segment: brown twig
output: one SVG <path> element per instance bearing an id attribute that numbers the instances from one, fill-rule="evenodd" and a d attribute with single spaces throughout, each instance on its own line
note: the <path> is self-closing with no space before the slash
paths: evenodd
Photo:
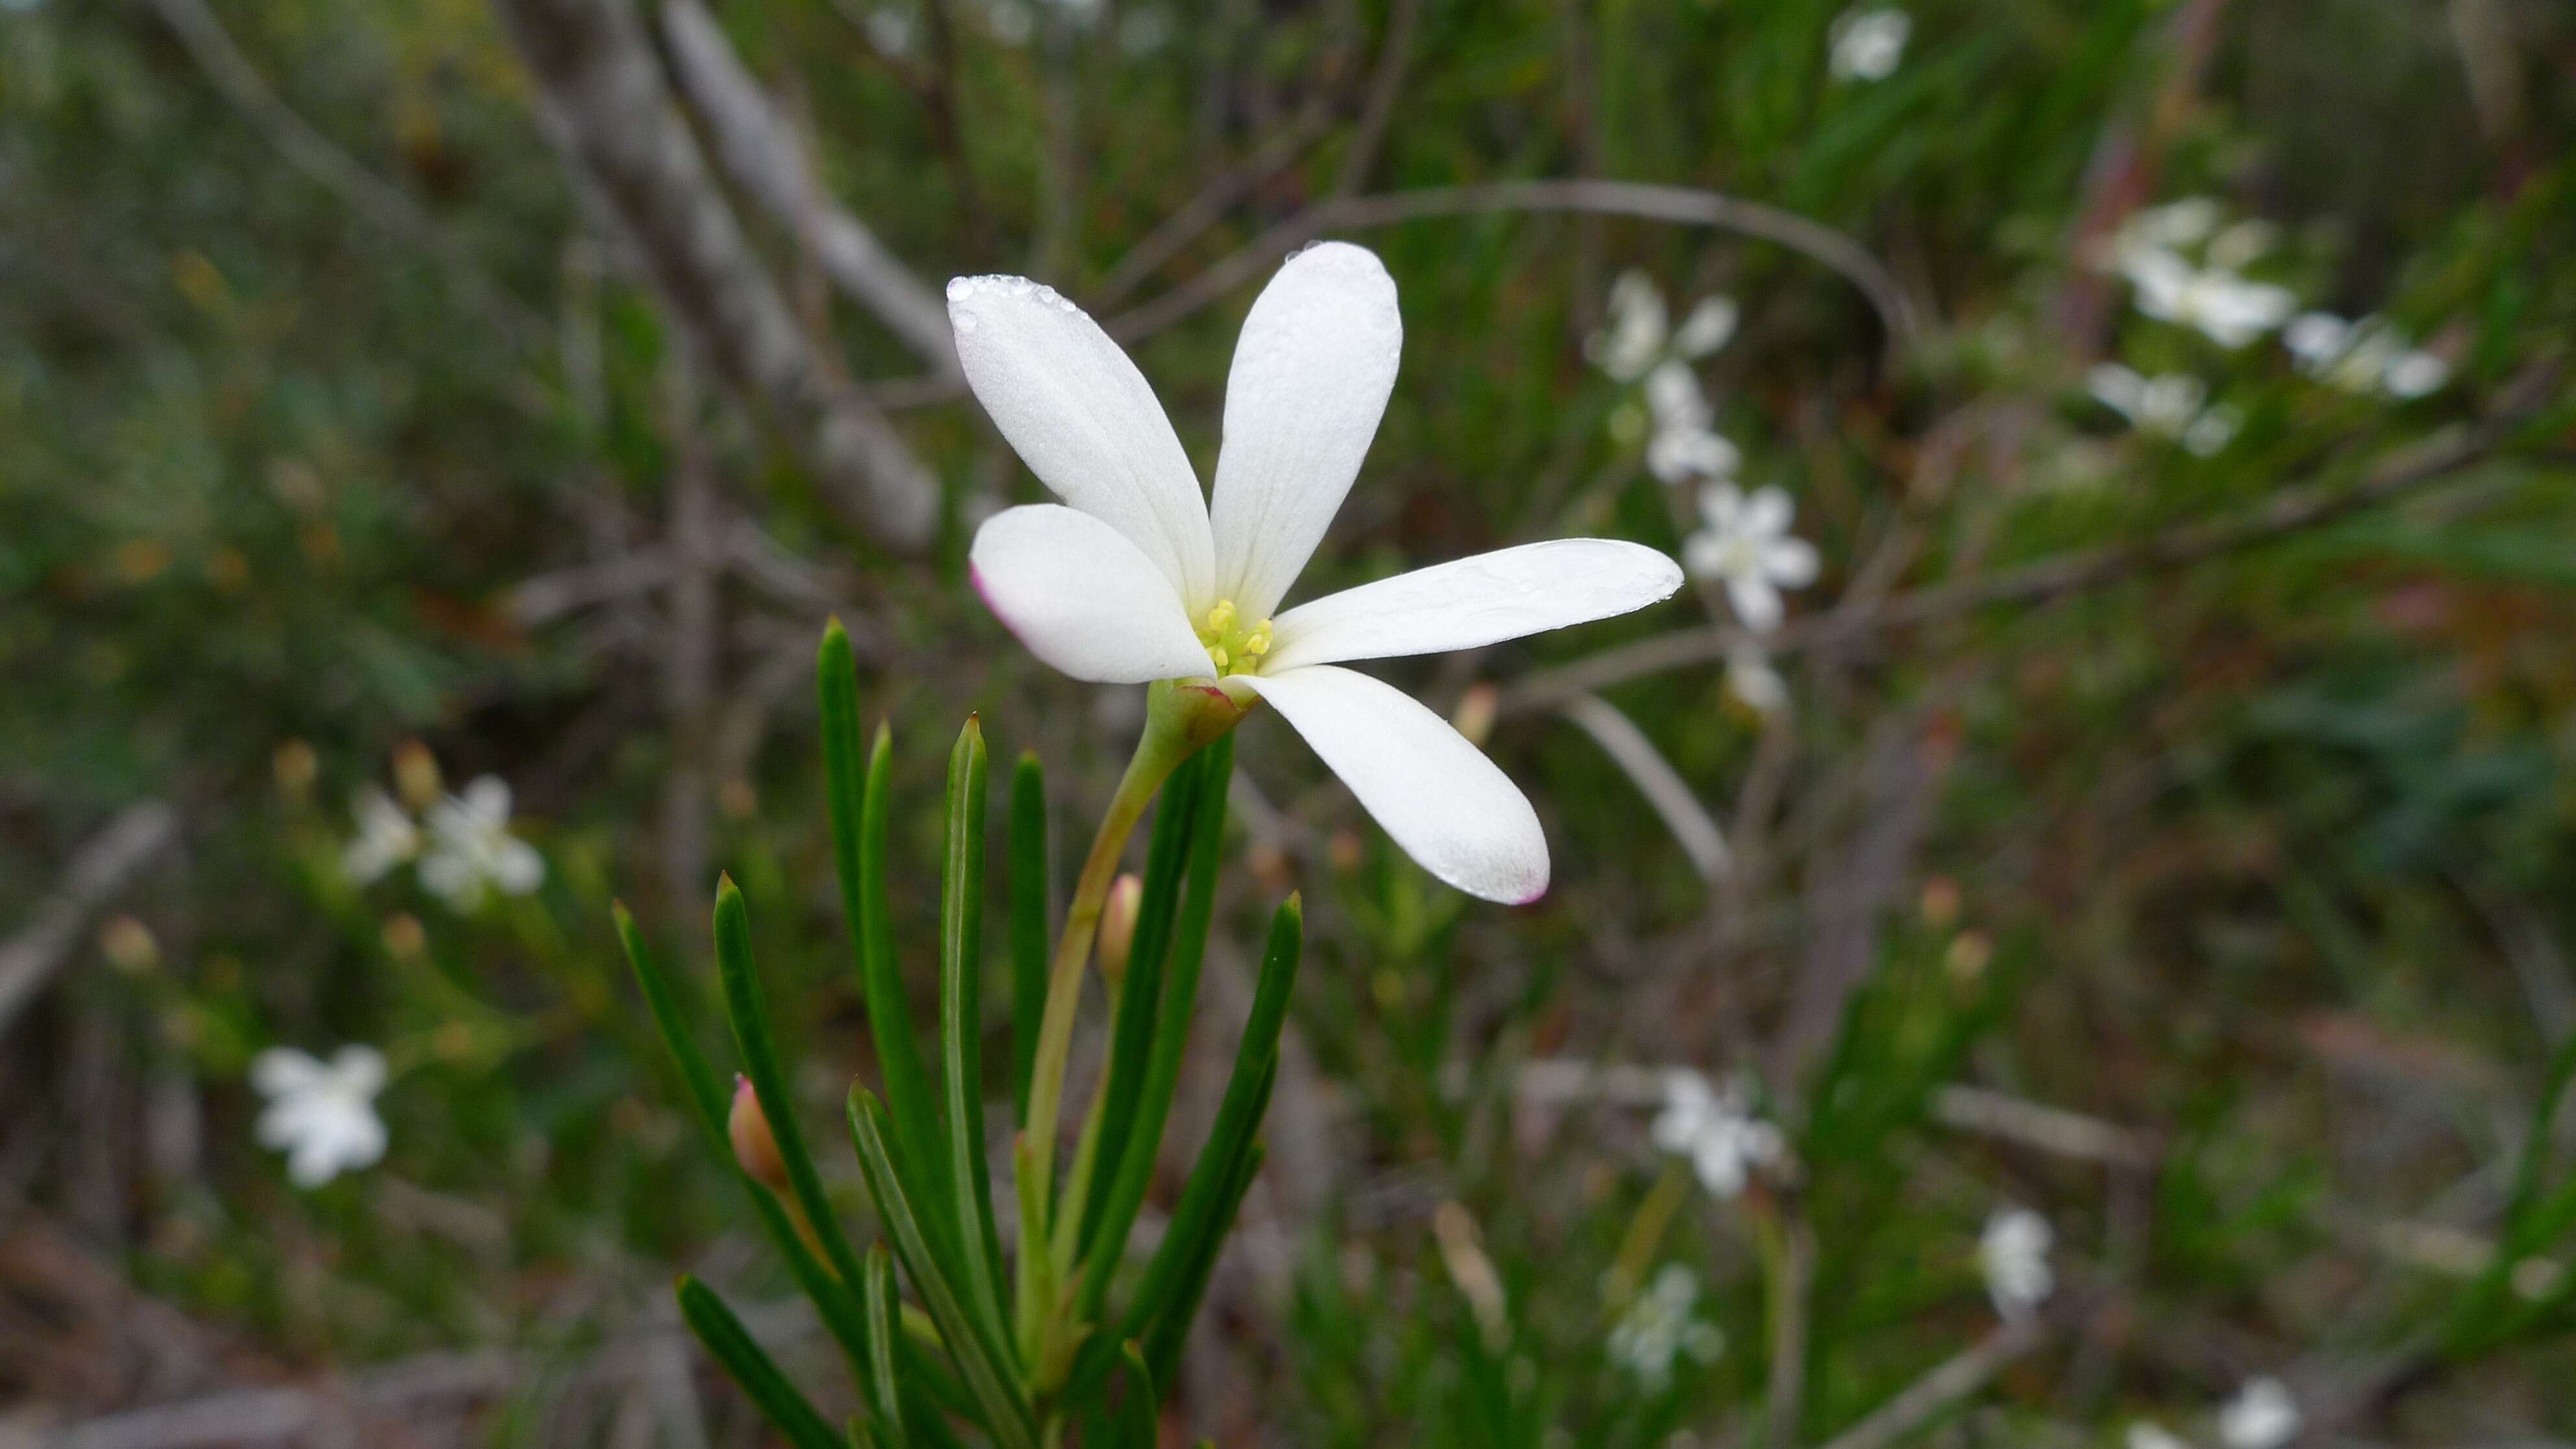
<path id="1" fill-rule="evenodd" d="M 664 0 L 660 21 L 681 91 L 708 128 L 715 161 L 733 185 L 798 234 L 834 285 L 877 317 L 936 373 L 954 372 L 957 363 L 945 307 L 939 296 L 879 241 L 871 229 L 826 193 L 804 140 L 770 104 L 712 16 L 698 0 Z"/>
<path id="2" fill-rule="evenodd" d="M 2004 1324 L 1968 1350 L 1939 1365 L 1872 1414 L 1827 1443 L 1823 1449 L 1883 1449 L 1918 1428 L 1948 1406 L 1980 1389 L 2006 1366 L 2038 1347 L 2045 1337 L 2037 1318 L 2028 1318 Z"/>
<path id="3" fill-rule="evenodd" d="M 738 389 L 763 401 L 794 436 L 820 480 L 854 522 L 892 548 L 917 550 L 928 545 L 935 526 L 937 486 L 890 424 L 798 327 L 775 281 L 761 264 L 673 104 L 654 53 L 629 0 L 501 0 L 503 17 L 571 148 L 566 161 L 591 177 L 642 254 L 657 289 L 694 336 L 702 354 Z"/>
<path id="4" fill-rule="evenodd" d="M 1336 228 L 1363 229 L 1440 216 L 1545 211 L 1614 215 L 1723 229 L 1773 242 L 1816 260 L 1851 281 L 1868 298 L 1887 330 L 1891 365 L 1913 349 L 1921 333 L 1918 310 L 1883 264 L 1849 236 L 1782 209 L 1706 190 L 1607 180 L 1539 180 L 1429 189 L 1325 200 L 1278 224 L 1204 272 L 1147 303 L 1108 320 L 1107 331 L 1124 342 L 1171 325 L 1254 278 L 1298 246 Z"/>
<path id="5" fill-rule="evenodd" d="M 4 1031 L 64 963 L 89 916 L 178 840 L 176 812 L 160 801 L 147 801 L 128 807 L 75 852 L 59 888 L 32 911 L 25 925 L 0 945 L 0 1033 Z"/>

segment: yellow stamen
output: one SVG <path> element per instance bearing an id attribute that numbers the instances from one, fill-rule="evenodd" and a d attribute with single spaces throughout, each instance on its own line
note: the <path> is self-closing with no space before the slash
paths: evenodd
<path id="1" fill-rule="evenodd" d="M 1212 662 L 1220 671 L 1227 669 L 1231 663 L 1228 651 L 1220 645 L 1209 648 L 1209 655 Z"/>
<path id="2" fill-rule="evenodd" d="M 1207 614 L 1206 629 L 1210 633 L 1222 636 L 1236 619 L 1236 608 L 1232 600 L 1221 600 Z"/>

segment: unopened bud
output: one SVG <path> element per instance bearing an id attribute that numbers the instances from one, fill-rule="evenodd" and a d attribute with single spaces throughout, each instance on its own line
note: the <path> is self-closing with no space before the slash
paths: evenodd
<path id="1" fill-rule="evenodd" d="M 128 975 L 139 975 L 153 968 L 160 960 L 160 951 L 152 932 L 134 916 L 121 914 L 108 921 L 99 934 L 101 952 L 111 965 Z"/>
<path id="2" fill-rule="evenodd" d="M 1141 904 L 1142 880 L 1134 873 L 1124 873 L 1115 879 L 1104 903 L 1097 938 L 1098 957 L 1103 980 L 1113 988 L 1123 981 L 1131 952 Z"/>
<path id="3" fill-rule="evenodd" d="M 428 944 L 424 926 L 417 917 L 407 912 L 398 912 L 384 919 L 381 932 L 382 942 L 388 954 L 398 960 L 417 960 L 426 954 Z"/>
<path id="4" fill-rule="evenodd" d="M 728 1133 L 737 1163 L 750 1177 L 780 1194 L 788 1191 L 788 1174 L 774 1135 L 750 1081 L 737 1074 L 735 1093 L 728 1119 Z"/>
<path id="5" fill-rule="evenodd" d="M 439 799 L 441 791 L 441 776 L 435 757 L 426 745 L 416 739 L 403 742 L 395 751 L 393 769 L 398 790 L 403 800 L 415 810 L 425 810 Z"/>
<path id="6" fill-rule="evenodd" d="M 1945 876 L 1935 876 L 1926 882 L 1921 892 L 1920 909 L 1926 924 L 1935 929 L 1946 929 L 1958 919 L 1962 901 L 1962 893 L 1956 882 Z"/>
<path id="7" fill-rule="evenodd" d="M 278 745 L 273 756 L 273 771 L 279 790 L 299 804 L 309 792 L 318 772 L 318 759 L 312 746 L 300 738 L 291 738 Z"/>
<path id="8" fill-rule="evenodd" d="M 1479 682 L 1466 689 L 1460 699 L 1452 720 L 1453 727 L 1472 744 L 1481 748 L 1490 737 L 1498 713 L 1499 691 L 1490 682 Z"/>

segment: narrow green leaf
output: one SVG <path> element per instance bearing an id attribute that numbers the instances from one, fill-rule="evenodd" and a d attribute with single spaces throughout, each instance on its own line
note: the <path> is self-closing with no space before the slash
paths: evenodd
<path id="1" fill-rule="evenodd" d="M 1127 1236 L 1149 1188 L 1183 1061 L 1211 922 L 1232 763 L 1233 739 L 1230 735 L 1207 748 L 1186 831 L 1187 892 L 1177 922 L 1168 925 L 1162 992 L 1141 1086 L 1127 1122 L 1128 1148 L 1121 1154 L 1086 1255 L 1075 1315 L 1077 1321 L 1097 1321 Z M 1244 1050 L 1273 1051 L 1285 1003 L 1284 993 L 1278 1003 L 1281 1014 L 1265 1023 L 1258 1006 L 1248 1022 Z"/>
<path id="2" fill-rule="evenodd" d="M 659 1029 L 678 1064 L 702 1132 L 719 1160 L 730 1166 L 752 1200 L 769 1236 L 856 1370 L 865 1360 L 866 1340 L 859 1307 L 839 1280 L 813 1256 L 775 1195 L 740 1169 L 734 1158 L 726 1125 L 727 1101 L 718 1076 L 688 1030 L 686 1010 L 678 1004 L 676 986 L 651 955 L 631 914 L 618 904 L 614 912 L 621 940 Z"/>
<path id="3" fill-rule="evenodd" d="M 859 1281 L 860 1264 L 841 1228 L 806 1145 L 767 1016 L 764 995 L 755 971 L 746 909 L 739 889 L 728 875 L 720 879 L 714 916 L 718 969 L 743 1066 L 776 1141 L 796 1199 L 843 1286 Z"/>
<path id="4" fill-rule="evenodd" d="M 894 1365 L 894 1346 L 901 1331 L 898 1323 L 892 1265 L 884 1243 L 872 1243 L 867 1253 L 863 1292 L 872 1349 L 862 1382 L 874 1422 L 875 1440 L 884 1449 L 907 1449 L 908 1439 L 902 1424 L 902 1396 Z"/>
<path id="5" fill-rule="evenodd" d="M 937 1162 L 931 1088 L 901 983 L 886 892 L 887 787 L 890 777 L 890 737 L 881 727 L 872 752 L 865 746 L 860 720 L 854 659 L 846 631 L 835 617 L 826 626 L 818 653 L 818 688 L 827 777 L 827 798 L 835 866 L 873 1041 L 898 1122 L 919 1124 L 917 1131 L 899 1132 L 898 1154 L 926 1165 Z M 944 1187 L 932 1172 L 932 1188 L 944 1199 Z"/>
<path id="6" fill-rule="evenodd" d="M 1088 1250 L 1130 1137 L 1162 997 L 1162 978 L 1206 760 L 1204 751 L 1183 762 L 1164 784 L 1152 829 L 1139 911 L 1113 1028 L 1096 1157 L 1079 1205 L 1082 1213 L 1075 1241 L 1077 1259 Z"/>
<path id="7" fill-rule="evenodd" d="M 1159 1401 L 1154 1380 L 1138 1344 L 1131 1340 L 1121 1344 L 1120 1356 L 1125 1373 L 1122 1399 L 1116 1410 L 1111 1441 L 1128 1449 L 1156 1449 L 1159 1442 L 1157 1412 Z"/>
<path id="8" fill-rule="evenodd" d="M 1138 1338 L 1147 1344 L 1149 1365 L 1159 1364 L 1151 1349 L 1164 1323 L 1177 1313 L 1195 1312 L 1194 1264 L 1212 1262 L 1240 1195 L 1242 1162 L 1257 1151 L 1256 1135 L 1276 1072 L 1277 1046 L 1302 949 L 1302 906 L 1293 893 L 1275 914 L 1243 1040 L 1214 1123 L 1176 1205 L 1163 1238 L 1127 1311 L 1121 1317 L 1117 1338 Z M 1069 1394 L 1076 1396 L 1097 1385 L 1111 1365 L 1110 1339 L 1094 1338 L 1078 1362 Z"/>
<path id="9" fill-rule="evenodd" d="M 1036 1433 L 1033 1413 L 1017 1392 L 1016 1381 L 1005 1372 L 1007 1349 L 987 1339 L 982 1325 L 967 1313 L 931 1251 L 920 1220 L 897 1177 L 885 1138 L 885 1107 L 863 1087 L 853 1087 L 847 1113 L 866 1182 L 905 1269 L 984 1414 L 987 1428 L 1006 1449 L 1033 1449 Z"/>
<path id="10" fill-rule="evenodd" d="M 693 1277 L 682 1275 L 676 1288 L 682 1316 L 696 1337 L 769 1421 L 799 1449 L 841 1449 L 841 1441 L 831 1425 L 779 1369 L 717 1295 Z"/>
<path id="11" fill-rule="evenodd" d="M 1008 836 L 1009 934 L 1012 988 L 1014 1123 L 1025 1127 L 1047 981 L 1051 911 L 1043 766 L 1033 750 L 1020 756 L 1013 775 Z"/>
<path id="12" fill-rule="evenodd" d="M 979 723 L 971 715 L 952 750 L 949 769 L 941 925 L 941 1041 L 950 1197 L 958 1212 L 953 1224 L 967 1306 L 986 1326 L 991 1339 L 1009 1345 L 999 1266 L 1002 1260 L 990 1202 L 989 1168 L 985 1149 L 981 1042 L 982 926 L 986 758 Z"/>
<path id="13" fill-rule="evenodd" d="M 720 1077 L 708 1061 L 689 1026 L 689 1014 L 679 1001 L 677 988 L 652 955 L 632 914 L 619 902 L 612 905 L 616 929 L 631 968 L 663 1040 L 678 1067 L 701 1129 L 724 1160 L 732 1160 L 726 1125 L 727 1101 Z"/>
<path id="14" fill-rule="evenodd" d="M 955 1265 L 947 1180 L 937 1167 L 944 1157 L 944 1144 L 937 1120 L 936 1097 L 909 1011 L 895 939 L 889 893 L 891 806 L 891 732 L 881 724 L 870 751 L 862 813 L 861 892 L 866 924 L 863 933 L 863 979 L 872 1036 L 878 1048 L 886 1102 L 892 1114 L 896 1156 L 907 1168 L 906 1182 L 914 1187 L 931 1216 L 927 1227 L 945 1265 Z"/>
<path id="15" fill-rule="evenodd" d="M 1212 1232 L 1206 1234 L 1176 1283 L 1170 1303 L 1153 1322 L 1144 1341 L 1144 1357 L 1150 1373 L 1156 1382 L 1168 1382 L 1204 1295 L 1226 1232 L 1237 1215 L 1242 1199 L 1266 1158 L 1266 1146 L 1256 1139 L 1242 1152 L 1225 1189 Z M 1275 1062 L 1272 1071 L 1264 1074 L 1261 1096 L 1264 1107 L 1275 1075 Z"/>

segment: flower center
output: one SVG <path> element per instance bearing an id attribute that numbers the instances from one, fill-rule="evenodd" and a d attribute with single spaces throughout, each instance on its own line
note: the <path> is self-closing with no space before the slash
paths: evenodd
<path id="1" fill-rule="evenodd" d="M 1201 620 L 1197 633 L 1208 654 L 1216 676 L 1257 672 L 1260 658 L 1272 648 L 1272 621 L 1265 619 L 1249 624 L 1240 617 L 1233 601 L 1227 598 L 1214 605 Z"/>

